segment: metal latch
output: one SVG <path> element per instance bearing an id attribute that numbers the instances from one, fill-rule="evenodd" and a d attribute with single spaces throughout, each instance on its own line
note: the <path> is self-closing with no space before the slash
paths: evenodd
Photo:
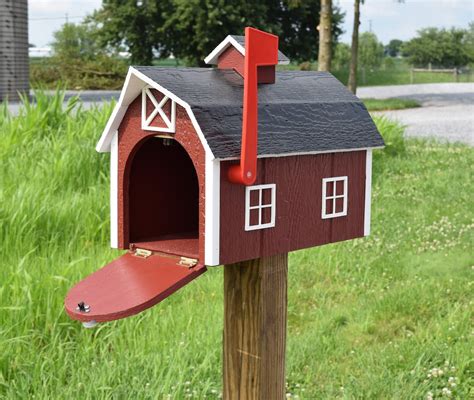
<path id="1" fill-rule="evenodd" d="M 152 255 L 152 251 L 144 249 L 138 248 L 136 248 L 134 254 L 135 256 L 143 258 L 147 258 Z"/>
<path id="2" fill-rule="evenodd" d="M 178 265 L 184 266 L 190 268 L 191 268 L 197 265 L 198 261 L 198 260 L 190 258 L 185 257 L 181 257 L 179 263 L 178 261 Z"/>

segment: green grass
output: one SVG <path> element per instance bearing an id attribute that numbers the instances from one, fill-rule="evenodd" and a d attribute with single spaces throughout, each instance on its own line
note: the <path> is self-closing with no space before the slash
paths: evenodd
<path id="1" fill-rule="evenodd" d="M 160 304 L 137 316 L 87 330 L 68 318 L 63 309 L 63 298 L 72 284 L 121 254 L 108 248 L 108 155 L 95 153 L 94 146 L 112 108 L 80 110 L 75 99 L 62 111 L 60 95 L 50 99 L 39 93 L 38 105 L 28 105 L 18 118 L 11 117 L 4 106 L 0 112 L 0 399 L 148 399 L 217 398 L 221 390 L 221 351 L 223 300 L 223 268 L 214 268 Z M 472 329 L 473 280 L 473 150 L 467 147 L 401 139 L 403 128 L 385 119 L 375 120 L 387 141 L 387 148 L 374 154 L 373 224 L 371 237 L 292 253 L 289 262 L 289 312 L 287 358 L 288 394 L 304 399 L 424 399 L 430 390 L 437 395 L 447 386 L 459 400 L 472 397 L 474 333 Z M 447 385 L 450 376 L 457 386 Z M 438 376 L 436 368 L 443 369 L 444 375 Z"/>
<path id="2" fill-rule="evenodd" d="M 362 99 L 365 105 L 369 111 L 375 111 L 394 110 L 419 107 L 422 105 L 418 101 L 410 99 L 393 98 L 383 99 L 365 98 L 367 99 Z"/>
<path id="3" fill-rule="evenodd" d="M 120 89 L 128 67 L 127 60 L 111 58 L 109 63 L 105 62 L 90 66 L 70 65 L 62 66 L 54 63 L 54 59 L 45 57 L 30 58 L 30 80 L 33 88 L 46 88 L 55 89 L 60 81 L 66 89 Z M 415 73 L 413 83 L 411 79 L 411 67 L 404 59 L 390 59 L 391 61 L 388 66 L 372 70 L 360 68 L 358 70 L 358 86 L 398 85 L 414 83 L 474 82 L 474 72 L 464 72 L 455 77 L 450 73 L 441 73 L 419 72 Z M 177 67 L 185 65 L 182 60 L 172 59 L 155 59 L 152 65 L 163 67 Z M 347 84 L 349 70 L 347 67 L 336 70 L 330 72 L 344 84 Z M 289 65 L 279 65 L 277 70 L 298 70 L 302 67 L 296 62 Z M 312 70 L 317 70 L 317 65 L 313 63 L 302 63 Z M 110 77 L 111 72 L 114 72 Z"/>
<path id="4" fill-rule="evenodd" d="M 374 69 L 358 67 L 357 80 L 358 86 L 372 86 L 414 84 L 435 83 L 466 82 L 474 82 L 474 75 L 473 71 L 465 70 L 456 77 L 451 73 L 425 72 L 415 72 L 412 82 L 411 70 L 412 66 L 408 64 L 406 60 L 402 59 L 389 59 L 385 61 L 387 65 Z M 349 73 L 349 68 L 345 67 L 338 69 L 332 69 L 331 73 L 345 85 L 347 84 Z M 289 65 L 282 65 L 278 66 L 278 70 L 298 70 L 303 66 L 296 63 L 292 63 Z M 317 63 L 302 63 L 305 69 L 317 70 Z"/>
<path id="5" fill-rule="evenodd" d="M 367 69 L 364 73 L 360 68 L 358 71 L 358 86 L 374 86 L 393 85 L 416 84 L 439 83 L 474 82 L 474 75 L 472 72 L 458 75 L 456 79 L 452 73 L 442 73 L 416 72 L 412 82 L 411 78 L 410 67 L 398 69 L 397 68 L 377 69 L 371 70 Z M 347 84 L 349 73 L 349 69 L 343 69 L 341 70 L 331 71 L 335 77 L 345 84 Z"/>

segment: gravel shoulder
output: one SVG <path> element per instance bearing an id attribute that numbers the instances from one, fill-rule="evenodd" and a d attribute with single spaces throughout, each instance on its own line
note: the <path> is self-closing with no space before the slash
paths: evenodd
<path id="1" fill-rule="evenodd" d="M 363 87 L 358 89 L 358 96 L 362 98 L 374 98 L 378 99 L 391 98 L 397 98 L 414 99 L 421 103 L 422 108 L 407 109 L 390 111 L 374 112 L 373 115 L 383 115 L 398 121 L 406 126 L 406 135 L 410 137 L 433 138 L 441 141 L 458 142 L 474 146 L 474 83 L 445 83 L 441 84 L 426 84 L 393 86 Z"/>

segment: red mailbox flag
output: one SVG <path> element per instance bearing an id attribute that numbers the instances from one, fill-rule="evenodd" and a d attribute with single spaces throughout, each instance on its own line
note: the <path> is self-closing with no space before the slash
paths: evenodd
<path id="1" fill-rule="evenodd" d="M 278 37 L 274 35 L 252 28 L 248 27 L 245 30 L 245 57 L 244 80 L 243 116 L 242 133 L 242 139 L 241 158 L 240 165 L 232 166 L 229 170 L 229 180 L 234 183 L 250 185 L 256 181 L 257 167 L 258 122 L 258 103 L 257 66 L 263 66 L 274 65 L 278 64 Z"/>

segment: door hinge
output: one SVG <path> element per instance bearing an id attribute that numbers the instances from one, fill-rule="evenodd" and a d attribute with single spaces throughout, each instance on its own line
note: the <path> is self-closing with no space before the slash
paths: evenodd
<path id="1" fill-rule="evenodd" d="M 153 254 L 152 251 L 144 249 L 138 248 L 136 248 L 133 254 L 137 257 L 143 258 L 147 258 Z"/>
<path id="2" fill-rule="evenodd" d="M 178 265 L 184 266 L 190 268 L 191 268 L 197 265 L 198 261 L 199 260 L 185 257 L 181 257 L 179 263 L 178 261 Z"/>

